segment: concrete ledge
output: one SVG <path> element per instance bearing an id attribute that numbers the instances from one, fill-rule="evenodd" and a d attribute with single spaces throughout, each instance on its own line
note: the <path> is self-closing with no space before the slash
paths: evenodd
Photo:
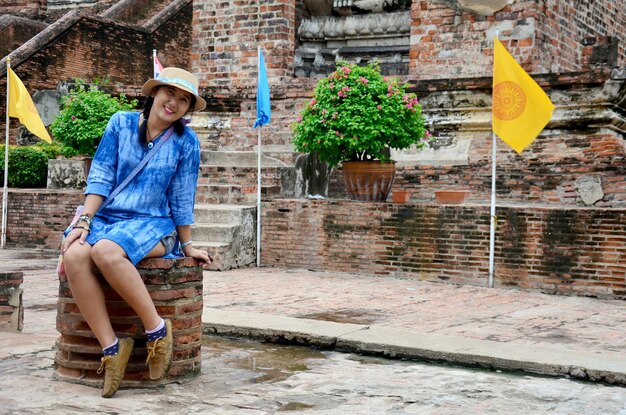
<path id="1" fill-rule="evenodd" d="M 504 343 L 450 336 L 442 336 L 388 327 L 358 325 L 253 313 L 229 312 L 205 307 L 203 314 L 203 334 L 252 338 L 277 343 L 286 343 L 318 347 L 344 352 L 378 355 L 394 358 L 417 359 L 507 371 L 518 371 L 541 375 L 562 376 L 626 386 L 626 353 L 605 353 L 601 355 L 562 348 L 523 344 Z"/>
<path id="2" fill-rule="evenodd" d="M 228 312 L 216 309 L 204 307 L 202 320 L 203 334 L 261 339 L 275 343 L 284 343 L 311 346 L 327 349 L 334 349 L 337 339 L 342 336 L 367 328 L 367 326 L 354 324 L 345 324 L 316 320 L 304 319 L 264 314 L 237 312 Z"/>

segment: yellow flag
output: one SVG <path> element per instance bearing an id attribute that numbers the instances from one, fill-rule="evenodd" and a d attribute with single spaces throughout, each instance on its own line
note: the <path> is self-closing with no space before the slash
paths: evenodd
<path id="1" fill-rule="evenodd" d="M 533 141 L 551 119 L 554 106 L 547 95 L 513 58 L 498 39 L 494 37 L 493 95 L 492 100 L 492 119 L 493 131 L 504 141 L 520 154 Z"/>
<path id="2" fill-rule="evenodd" d="M 49 143 L 52 141 L 42 121 L 29 93 L 22 82 L 9 66 L 8 68 L 8 84 L 9 94 L 8 113 L 10 117 L 19 118 L 20 122 L 33 134 Z"/>

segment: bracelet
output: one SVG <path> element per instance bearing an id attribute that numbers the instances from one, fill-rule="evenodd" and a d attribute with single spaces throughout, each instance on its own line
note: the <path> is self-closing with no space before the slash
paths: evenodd
<path id="1" fill-rule="evenodd" d="M 184 256 L 184 248 L 187 246 L 192 244 L 192 242 L 191 240 L 184 243 L 181 243 L 179 246 L 179 253 L 183 254 Z"/>
<path id="2" fill-rule="evenodd" d="M 75 226 L 71 229 L 73 230 L 74 229 L 80 229 L 85 230 L 89 233 L 90 233 L 90 229 L 82 226 Z"/>
<path id="3" fill-rule="evenodd" d="M 82 214 L 84 215 L 79 216 L 79 218 L 77 222 L 83 221 L 87 223 L 88 226 L 91 226 L 92 220 L 91 215 L 87 214 Z"/>

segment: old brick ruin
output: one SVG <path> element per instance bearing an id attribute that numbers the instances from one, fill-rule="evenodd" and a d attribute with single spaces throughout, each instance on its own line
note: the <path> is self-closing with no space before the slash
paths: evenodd
<path id="1" fill-rule="evenodd" d="M 486 279 L 488 210 L 491 176 L 491 84 L 492 42 L 496 30 L 507 49 L 549 94 L 556 107 L 552 121 L 534 143 L 519 156 L 500 141 L 497 158 L 498 230 L 496 260 L 496 284 L 561 293 L 624 298 L 626 286 L 624 215 L 626 207 L 625 151 L 626 37 L 625 1 L 535 1 L 515 0 L 467 1 L 445 0 L 393 2 L 380 10 L 363 1 L 280 0 L 271 2 L 159 1 L 146 8 L 146 1 L 80 2 L 18 2 L 0 8 L 0 32 L 10 40 L 12 66 L 31 91 L 55 90 L 75 77 L 110 76 L 113 90 L 135 96 L 151 72 L 151 51 L 156 48 L 163 64 L 187 67 L 200 77 L 202 93 L 210 104 L 207 112 L 193 115 L 193 123 L 202 140 L 203 158 L 197 203 L 253 205 L 255 200 L 257 131 L 251 128 L 255 115 L 256 48 L 264 48 L 272 99 L 272 123 L 262 129 L 264 151 L 263 190 L 264 203 L 262 255 L 263 264 L 398 275 L 430 280 L 484 285 Z M 420 153 L 408 151 L 393 154 L 399 168 L 393 190 L 408 190 L 408 205 L 368 205 L 346 201 L 339 168 L 329 174 L 329 183 L 319 183 L 313 172 L 327 172 L 313 160 L 292 150 L 290 126 L 302 105 L 309 99 L 317 78 L 331 70 L 338 59 L 362 62 L 377 59 L 388 74 L 401 76 L 418 95 L 437 141 L 433 147 Z M 74 192 L 68 202 L 53 202 L 36 209 L 47 218 L 31 236 L 18 226 L 19 216 L 9 214 L 9 244 L 26 240 L 30 246 L 56 248 L 55 228 L 73 210 Z M 62 191 L 11 192 L 9 213 L 32 210 L 33 200 L 51 200 Z M 434 190 L 459 189 L 472 191 L 465 206 L 434 205 Z M 38 34 L 15 50 L 25 32 L 14 28 L 27 26 Z M 330 200 L 313 202 L 300 200 L 310 194 L 321 193 Z"/>

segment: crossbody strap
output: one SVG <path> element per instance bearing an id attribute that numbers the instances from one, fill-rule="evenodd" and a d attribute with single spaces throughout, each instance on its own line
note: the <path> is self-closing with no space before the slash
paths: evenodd
<path id="1" fill-rule="evenodd" d="M 126 178 L 120 185 L 118 185 L 100 207 L 100 209 L 104 208 L 113 201 L 113 200 L 124 188 L 145 166 L 149 160 L 153 157 L 156 152 L 166 141 L 170 137 L 174 130 L 174 126 L 171 126 L 162 138 L 148 153 L 142 160 Z"/>

